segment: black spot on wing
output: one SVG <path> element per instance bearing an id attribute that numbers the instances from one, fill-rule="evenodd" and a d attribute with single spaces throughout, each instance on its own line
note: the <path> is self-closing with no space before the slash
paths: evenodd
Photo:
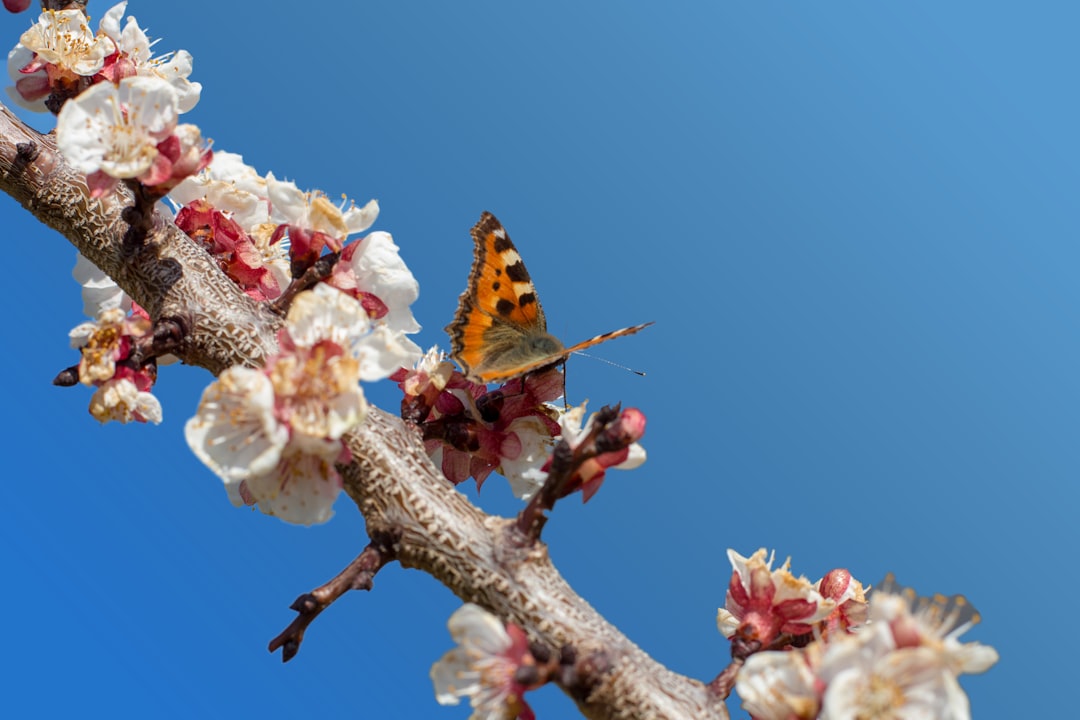
<path id="1" fill-rule="evenodd" d="M 494 240 L 493 247 L 497 253 L 501 253 L 514 247 L 508 236 L 502 236 L 496 235 Z"/>
<path id="2" fill-rule="evenodd" d="M 499 290 L 501 286 L 500 282 L 496 281 L 492 283 L 492 290 L 497 293 Z"/>
<path id="3" fill-rule="evenodd" d="M 511 301 L 500 298 L 496 304 L 496 310 L 502 317 L 509 317 L 514 312 L 515 308 L 514 304 Z"/>
<path id="4" fill-rule="evenodd" d="M 534 293 L 525 293 L 518 297 L 518 303 L 519 307 L 524 308 L 529 305 L 536 304 L 536 297 Z"/>
<path id="5" fill-rule="evenodd" d="M 518 261 L 512 265 L 507 266 L 506 271 L 509 279 L 515 282 L 530 282 L 530 275 L 522 262 Z"/>

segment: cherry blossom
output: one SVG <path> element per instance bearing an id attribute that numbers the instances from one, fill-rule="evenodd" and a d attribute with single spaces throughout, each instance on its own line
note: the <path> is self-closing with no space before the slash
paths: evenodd
<path id="1" fill-rule="evenodd" d="M 124 310 L 118 307 L 100 311 L 96 321 L 83 323 L 71 330 L 69 334 L 71 346 L 81 351 L 81 360 L 79 366 L 79 381 L 86 385 L 92 385 L 112 379 L 117 371 L 117 363 L 128 358 L 137 339 L 146 336 L 151 330 L 151 323 L 143 316 L 128 316 Z"/>
<path id="2" fill-rule="evenodd" d="M 415 333 L 421 330 L 409 307 L 419 297 L 419 285 L 400 256 L 398 247 L 388 232 L 374 232 L 345 246 L 329 283 L 353 295 L 368 307 L 372 318 L 383 322 L 392 330 L 407 333 Z"/>
<path id="3" fill-rule="evenodd" d="M 83 12 L 74 8 L 58 11 L 48 10 L 41 13 L 37 22 L 20 37 L 19 44 L 33 54 L 33 60 L 19 72 L 31 73 L 41 69 L 45 70 L 52 86 L 73 84 L 80 77 L 90 77 L 102 70 L 106 57 L 113 52 L 113 42 L 103 35 L 96 35 L 90 28 Z"/>
<path id="4" fill-rule="evenodd" d="M 117 87 L 108 82 L 95 85 L 63 105 L 57 121 L 57 145 L 73 168 L 87 174 L 92 196 L 98 196 L 110 189 L 117 179 L 138 179 L 145 184 L 154 185 L 171 180 L 180 181 L 175 175 L 174 163 L 194 172 L 200 161 L 189 160 L 194 142 L 196 156 L 202 158 L 201 137 L 188 131 L 183 139 L 170 140 L 177 129 L 177 95 L 167 82 L 155 78 L 132 77 L 122 80 Z"/>
<path id="5" fill-rule="evenodd" d="M 462 697 L 468 697 L 473 710 L 470 720 L 534 720 L 535 715 L 523 698 L 523 693 L 533 688 L 520 680 L 529 674 L 518 672 L 536 665 L 530 651 L 525 633 L 514 624 L 504 625 L 499 619 L 479 606 L 470 603 L 464 605 L 451 616 L 448 626 L 457 645 L 432 666 L 431 673 L 437 701 L 443 705 L 457 705 Z"/>
<path id="6" fill-rule="evenodd" d="M 327 247 L 334 252 L 342 250 L 347 236 L 367 230 L 377 218 L 379 209 L 376 201 L 370 201 L 362 208 L 343 198 L 341 205 L 334 205 L 322 191 L 303 192 L 293 182 L 277 180 L 272 173 L 268 173 L 266 179 L 273 220 L 280 224 L 275 234 L 288 236 L 294 276 L 299 276 L 308 267 L 313 264 Z"/>
<path id="7" fill-rule="evenodd" d="M 731 639 L 737 632 L 766 648 L 783 633 L 795 636 L 811 633 L 813 624 L 828 616 L 837 605 L 834 600 L 824 598 L 810 581 L 803 577 L 796 578 L 790 571 L 790 557 L 776 571 L 771 568 L 775 555 L 768 555 L 766 548 L 761 548 L 747 559 L 732 549 L 727 550 L 733 569 L 724 607 L 718 611 L 717 623 L 722 634 Z"/>
<path id="8" fill-rule="evenodd" d="M 963 720 L 970 718 L 969 702 L 958 682 L 958 674 L 985 671 L 998 660 L 996 650 L 978 643 L 960 643 L 957 637 L 979 620 L 973 608 L 960 596 L 919 598 L 910 590 L 896 585 L 890 575 L 869 597 L 869 622 L 846 632 L 819 635 L 805 648 L 760 652 L 750 656 L 737 674 L 736 687 L 745 708 L 757 720 L 789 720 L 793 718 L 853 719 L 867 717 L 896 718 L 939 718 Z M 860 591 L 847 592 L 846 571 L 832 571 L 820 585 L 835 600 L 846 594 L 855 599 Z"/>
<path id="9" fill-rule="evenodd" d="M 100 75 L 115 84 L 126 77 L 138 76 L 155 77 L 168 82 L 177 95 L 177 108 L 180 113 L 188 112 L 197 104 L 201 93 L 201 84 L 188 80 L 194 66 L 192 56 L 185 49 L 155 57 L 150 49 L 157 41 L 151 41 L 133 16 L 129 16 L 122 29 L 120 23 L 127 5 L 126 0 L 114 6 L 104 14 L 99 25 L 99 33 L 114 41 L 115 50 L 106 59 Z"/>
<path id="10" fill-rule="evenodd" d="M 278 226 L 271 224 L 269 198 L 266 180 L 253 168 L 245 164 L 241 155 L 224 151 L 215 151 L 212 162 L 200 172 L 187 178 L 170 191 L 169 198 L 182 207 L 198 199 L 205 199 L 214 209 L 227 215 L 250 235 L 260 226 L 270 225 L 271 231 Z"/>
<path id="11" fill-rule="evenodd" d="M 223 480 L 233 504 L 255 504 L 264 512 L 295 524 L 323 523 L 332 516 L 331 507 L 341 488 L 341 480 L 333 464 L 347 461 L 350 455 L 341 438 L 364 419 L 367 405 L 359 382 L 386 378 L 401 359 L 412 362 L 420 353 L 403 352 L 403 343 L 378 333 L 360 302 L 324 283 L 295 297 L 279 337 L 280 352 L 269 358 L 263 369 L 230 367 L 205 391 L 197 413 L 185 426 L 185 436 L 194 453 Z"/>
<path id="12" fill-rule="evenodd" d="M 102 382 L 90 400 L 89 411 L 94 418 L 103 423 L 113 420 L 125 423 L 133 421 L 145 423 L 150 421 L 158 425 L 162 420 L 162 409 L 159 401 L 151 393 L 139 389 L 135 382 L 126 377 L 118 377 Z"/>
<path id="13" fill-rule="evenodd" d="M 511 381 L 495 389 L 469 381 L 433 348 L 413 370 L 399 370 L 391 376 L 406 393 L 401 405 L 403 415 L 423 428 L 425 449 L 451 483 L 458 484 L 473 476 L 479 488 L 492 472 L 498 471 L 508 479 L 515 494 L 532 493 L 537 485 L 525 475 L 539 470 L 547 459 L 555 437 L 560 431 L 556 418 L 559 412 L 550 402 L 562 394 L 562 375 L 555 369 Z"/>
<path id="14" fill-rule="evenodd" d="M 288 267 L 284 252 L 275 244 L 264 244 L 249 235 L 239 223 L 204 200 L 197 198 L 180 209 L 175 219 L 176 225 L 211 255 L 220 267 L 245 293 L 258 300 L 270 300 L 278 297 L 288 284 Z"/>

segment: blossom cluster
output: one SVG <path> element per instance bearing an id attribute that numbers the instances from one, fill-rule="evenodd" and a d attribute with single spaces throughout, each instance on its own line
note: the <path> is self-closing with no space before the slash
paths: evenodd
<path id="1" fill-rule="evenodd" d="M 583 425 L 585 404 L 567 410 L 551 403 L 563 394 L 563 375 L 555 368 L 514 379 L 495 389 L 470 381 L 433 347 L 412 370 L 401 369 L 391 376 L 403 391 L 402 417 L 421 426 L 428 455 L 455 486 L 472 477 L 480 488 L 493 471 L 507 478 L 516 497 L 528 500 L 543 486 L 548 474 L 551 453 L 557 438 L 565 438 L 572 446 L 591 429 L 592 417 Z M 588 461 L 579 472 L 572 490 L 581 489 L 587 501 L 598 488 L 607 468 L 632 469 L 645 461 L 645 450 L 634 442 L 622 451 Z"/>
<path id="2" fill-rule="evenodd" d="M 177 96 L 177 110 L 182 113 L 191 110 L 199 100 L 202 85 L 189 80 L 193 65 L 191 54 L 183 50 L 155 56 L 151 49 L 156 42 L 149 39 L 134 17 L 128 17 L 125 24 L 120 26 L 127 5 L 126 0 L 113 6 L 103 16 L 96 33 L 91 30 L 84 13 L 76 9 L 43 12 L 36 23 L 24 33 L 8 57 L 8 72 L 15 84 L 7 93 L 17 104 L 32 111 L 43 112 L 50 110 L 45 101 L 53 93 L 72 97 L 90 85 L 106 82 L 116 84 L 128 77 L 151 77 L 163 80 L 172 87 Z"/>
<path id="3" fill-rule="evenodd" d="M 371 317 L 359 301 L 324 283 L 299 294 L 293 303 L 278 339 L 280 352 L 268 359 L 264 368 L 231 367 L 205 390 L 196 415 L 185 425 L 185 437 L 194 454 L 222 479 L 234 505 L 256 505 L 264 512 L 293 523 L 308 525 L 328 521 L 342 482 L 334 464 L 351 458 L 342 436 L 363 421 L 367 406 L 359 382 L 386 378 L 390 368 L 419 356 L 419 350 L 401 335 L 389 349 L 387 334 L 376 332 Z"/>
<path id="4" fill-rule="evenodd" d="M 71 346 L 80 351 L 80 361 L 75 368 L 75 379 L 80 383 L 98 388 L 91 399 L 89 409 L 92 416 L 103 423 L 110 421 L 161 423 L 163 415 L 160 403 L 150 392 L 157 378 L 157 366 L 175 361 L 172 355 L 154 356 L 146 351 L 151 340 L 152 324 L 146 311 L 133 302 L 109 277 L 80 254 L 71 274 L 82 287 L 83 309 L 85 315 L 94 319 L 80 324 L 69 332 Z"/>
<path id="5" fill-rule="evenodd" d="M 170 196 L 177 226 L 214 258 L 219 268 L 247 294 L 259 301 L 274 301 L 328 249 L 338 254 L 316 290 L 292 297 L 287 325 L 279 337 L 280 351 L 260 369 L 230 368 L 206 391 L 198 415 L 187 424 L 187 438 L 196 454 L 224 479 L 231 498 L 293 522 L 308 524 L 326 520 L 341 483 L 333 464 L 349 457 L 341 436 L 363 419 L 366 406 L 358 382 L 380 379 L 418 359 L 421 351 L 404 335 L 420 330 L 409 307 L 418 298 L 418 286 L 389 233 L 376 232 L 350 243 L 348 236 L 368 229 L 378 216 L 378 205 L 333 204 L 320 191 L 302 192 L 294 183 L 259 174 L 236 154 L 211 152 L 197 127 L 178 123 L 179 116 L 197 104 L 202 86 L 189 80 L 193 60 L 185 50 L 155 57 L 150 40 L 121 2 L 105 13 L 95 33 L 80 10 L 44 11 L 9 56 L 9 71 L 16 83 L 8 92 L 24 108 L 57 111 L 57 145 L 69 164 L 85 174 L 91 197 L 101 196 L 123 180 L 138 185 L 137 202 Z M 72 344 L 82 352 L 76 379 L 98 387 L 90 410 L 99 420 L 161 421 L 161 406 L 149 392 L 158 370 L 151 319 L 108 278 L 81 257 L 75 274 L 84 287 L 84 303 L 94 320 L 71 331 Z"/>
<path id="6" fill-rule="evenodd" d="M 193 58 L 184 50 L 155 57 L 151 49 L 153 43 L 132 16 L 122 25 L 126 1 L 106 11 L 95 34 L 81 10 L 44 11 L 9 54 L 8 71 L 15 83 L 7 92 L 17 103 L 34 111 L 58 110 L 57 143 L 69 164 L 85 174 L 92 197 L 102 196 L 122 180 L 137 180 L 157 198 L 209 164 L 212 154 L 195 125 L 177 123 L 179 115 L 193 108 L 200 98 L 201 86 L 189 80 Z"/>
<path id="7" fill-rule="evenodd" d="M 150 391 L 156 379 L 156 363 L 131 363 L 136 344 L 151 333 L 151 323 L 140 307 L 130 314 L 121 307 L 106 307 L 95 314 L 96 320 L 83 323 L 70 331 L 71 346 L 80 351 L 81 358 L 77 368 L 78 382 L 96 388 L 89 405 L 90 414 L 102 423 L 114 420 L 124 423 L 133 421 L 160 423 L 162 419 L 161 405 Z"/>
<path id="8" fill-rule="evenodd" d="M 734 568 L 725 606 L 717 615 L 720 632 L 733 640 L 733 655 L 746 661 L 737 674 L 736 687 L 745 708 L 756 720 L 779 720 L 852 717 L 932 717 L 962 720 L 970 717 L 968 700 L 957 682 L 958 674 L 983 672 L 997 661 L 997 652 L 978 643 L 960 643 L 958 637 L 978 621 L 978 616 L 962 597 L 923 599 L 889 579 L 869 594 L 846 570 L 833 570 L 815 584 L 791 574 L 788 561 L 775 571 L 763 548 L 747 559 L 730 549 L 728 554 Z"/>

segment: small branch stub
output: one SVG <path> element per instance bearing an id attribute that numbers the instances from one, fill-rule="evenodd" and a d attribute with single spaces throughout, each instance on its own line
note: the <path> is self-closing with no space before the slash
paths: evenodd
<path id="1" fill-rule="evenodd" d="M 288 627 L 270 642 L 268 648 L 271 653 L 282 648 L 282 662 L 288 662 L 297 654 L 307 628 L 321 613 L 349 590 L 370 590 L 373 585 L 373 578 L 384 566 L 396 559 L 394 547 L 400 538 L 393 533 L 378 533 L 372 535 L 372 542 L 340 573 L 324 585 L 298 597 L 290 607 L 299 614 Z"/>

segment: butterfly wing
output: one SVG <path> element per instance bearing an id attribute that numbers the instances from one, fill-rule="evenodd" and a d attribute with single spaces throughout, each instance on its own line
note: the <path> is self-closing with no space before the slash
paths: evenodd
<path id="1" fill-rule="evenodd" d="M 503 226 L 491 213 L 484 212 L 471 232 L 474 242 L 474 260 L 467 287 L 461 296 L 454 320 L 446 329 L 451 338 L 451 355 L 461 366 L 466 376 L 487 382 L 502 379 L 496 369 L 519 366 L 530 356 L 544 355 L 561 350 L 561 343 L 546 333 L 546 320 L 529 273 Z"/>

